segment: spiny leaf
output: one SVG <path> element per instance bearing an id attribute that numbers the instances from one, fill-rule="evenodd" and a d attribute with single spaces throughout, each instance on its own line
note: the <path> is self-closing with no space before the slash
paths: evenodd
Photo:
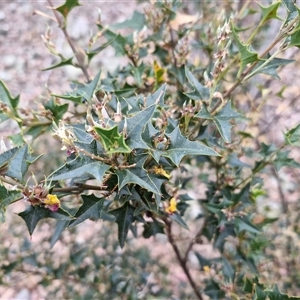
<path id="1" fill-rule="evenodd" d="M 93 128 L 100 137 L 104 148 L 108 154 L 119 153 L 130 153 L 131 149 L 127 146 L 125 142 L 124 135 L 119 133 L 118 131 L 118 127 L 117 125 L 111 128 L 104 128 L 96 126 Z"/>
<path id="2" fill-rule="evenodd" d="M 300 168 L 300 163 L 296 162 L 294 159 L 289 157 L 289 155 L 290 151 L 279 151 L 277 154 L 276 158 L 273 162 L 276 170 L 279 171 L 282 167 L 286 166 L 289 167 Z"/>
<path id="3" fill-rule="evenodd" d="M 231 101 L 228 101 L 226 104 L 219 113 L 214 116 L 213 120 L 215 123 L 222 137 L 225 141 L 225 142 L 230 143 L 231 141 L 231 130 L 232 126 L 230 122 L 231 119 L 236 118 L 241 116 L 240 114 L 232 110 L 231 105 Z"/>
<path id="4" fill-rule="evenodd" d="M 258 57 L 257 53 L 251 50 L 249 45 L 244 45 L 240 40 L 235 30 L 233 23 L 231 23 L 231 28 L 234 39 L 238 47 L 240 57 L 241 61 L 241 64 L 237 77 L 239 77 L 241 73 L 247 65 L 247 64 L 255 62 L 260 60 Z"/>
<path id="5" fill-rule="evenodd" d="M 0 122 L 7 120 L 9 118 L 16 120 L 19 123 L 22 121 L 20 120 L 16 109 L 19 103 L 19 95 L 14 98 L 11 95 L 8 89 L 2 80 L 0 80 L 0 103 L 4 103 L 5 104 L 9 107 L 10 111 L 7 113 L 0 112 Z"/>
<path id="6" fill-rule="evenodd" d="M 81 176 L 85 174 L 89 174 L 96 178 L 100 183 L 105 173 L 105 172 L 111 167 L 99 161 L 96 161 L 89 157 L 79 155 L 73 160 L 64 164 L 63 166 L 54 172 L 50 175 L 52 180 L 62 180 Z"/>
<path id="7" fill-rule="evenodd" d="M 104 206 L 104 198 L 98 198 L 94 194 L 90 195 L 82 195 L 83 203 L 82 205 L 76 213 L 74 217 L 77 219 L 73 220 L 69 223 L 69 227 L 72 227 L 77 225 L 88 219 L 94 220 L 98 220 L 100 219 L 108 221 L 115 221 L 115 217 L 112 215 L 106 212 Z"/>
<path id="8" fill-rule="evenodd" d="M 240 233 L 240 232 L 245 230 L 245 231 L 258 234 L 259 232 L 260 234 L 260 230 L 255 226 L 246 218 L 241 218 L 237 217 L 235 220 L 235 225 L 237 228 L 237 232 Z"/>
<path id="9" fill-rule="evenodd" d="M 10 159 L 9 164 L 9 168 L 5 175 L 15 178 L 20 181 L 22 181 L 27 171 L 29 166 L 32 162 L 36 160 L 36 158 L 31 156 L 28 152 L 28 146 L 27 144 L 22 147 L 16 149 L 18 149 Z"/>
<path id="10" fill-rule="evenodd" d="M 173 215 L 168 215 L 170 216 L 168 217 L 177 223 L 182 227 L 188 230 L 189 230 L 189 229 L 187 225 L 182 218 L 176 211 L 175 213 L 171 214 Z"/>
<path id="11" fill-rule="evenodd" d="M 284 134 L 286 142 L 291 145 L 295 146 L 300 147 L 300 123 L 288 131 Z"/>
<path id="12" fill-rule="evenodd" d="M 119 190 L 123 188 L 125 185 L 130 184 L 136 184 L 142 187 L 155 194 L 160 194 L 160 189 L 155 184 L 148 173 L 143 167 L 144 163 L 147 158 L 147 156 L 143 156 L 138 162 L 134 168 L 120 170 L 116 171 L 116 175 L 118 176 Z"/>
<path id="13" fill-rule="evenodd" d="M 164 84 L 154 93 L 150 95 L 146 98 L 146 106 L 148 107 L 155 104 L 161 106 L 163 106 L 164 102 L 164 98 L 166 90 L 166 84 Z"/>
<path id="14" fill-rule="evenodd" d="M 14 201 L 21 198 L 22 196 L 21 192 L 12 190 L 7 190 L 4 186 L 0 184 L 0 223 L 4 222 L 5 220 L 5 214 L 7 206 L 13 202 Z"/>
<path id="15" fill-rule="evenodd" d="M 60 62 L 49 67 L 42 69 L 42 71 L 46 71 L 61 67 L 68 65 L 70 65 L 74 66 L 73 61 L 72 63 L 73 58 L 73 57 L 69 59 L 64 59 Z"/>
<path id="16" fill-rule="evenodd" d="M 116 209 L 109 211 L 110 214 L 114 215 L 116 219 L 116 223 L 118 224 L 118 235 L 119 241 L 121 248 L 123 248 L 125 243 L 126 238 L 131 225 L 135 221 L 135 217 L 134 214 L 135 208 L 132 206 L 127 202 L 124 205 Z"/>
<path id="17" fill-rule="evenodd" d="M 137 11 L 134 11 L 134 13 L 130 20 L 129 18 L 123 22 L 111 25 L 112 28 L 115 29 L 120 29 L 129 28 L 140 31 L 145 25 L 145 15 Z"/>
<path id="18" fill-rule="evenodd" d="M 195 117 L 205 119 L 211 119 L 213 118 L 209 112 L 206 106 L 207 105 L 202 105 L 201 109 L 195 116 Z"/>
<path id="19" fill-rule="evenodd" d="M 54 212 L 46 208 L 39 206 L 29 206 L 26 210 L 18 214 L 25 222 L 27 226 L 30 236 L 31 236 L 39 221 L 46 218 L 52 218 L 60 220 L 71 220 L 74 218 L 67 213 L 67 212 L 60 208 L 57 212 Z"/>
<path id="20" fill-rule="evenodd" d="M 125 56 L 126 54 L 125 46 L 130 42 L 125 38 L 119 34 L 114 33 L 113 31 L 107 28 L 106 28 L 101 24 L 97 24 L 99 30 L 104 32 L 103 34 L 104 36 L 115 50 L 116 57 L 117 56 Z"/>
<path id="21" fill-rule="evenodd" d="M 212 149 L 199 142 L 195 141 L 191 141 L 181 135 L 180 130 L 178 125 L 170 134 L 166 134 L 170 140 L 170 146 L 166 149 L 162 155 L 171 159 L 173 163 L 177 166 L 179 166 L 181 160 L 184 156 L 189 155 L 204 155 L 219 156 L 219 154 Z"/>
<path id="22" fill-rule="evenodd" d="M 159 222 L 155 219 L 154 218 L 152 222 L 148 222 L 144 224 L 144 228 L 143 235 L 144 238 L 151 238 L 149 237 L 154 236 L 158 233 L 164 234 L 164 227 L 163 223 Z"/>
<path id="23" fill-rule="evenodd" d="M 100 80 L 101 72 L 100 70 L 98 73 L 92 81 L 84 86 L 83 88 L 78 88 L 78 91 L 82 97 L 84 97 L 86 101 L 90 102 L 95 92 Z"/>
<path id="24" fill-rule="evenodd" d="M 132 117 L 127 119 L 127 139 L 126 141 L 128 146 L 132 149 L 150 149 L 147 145 L 142 139 L 141 135 L 144 130 L 145 126 L 152 116 L 155 110 L 156 106 L 157 105 L 153 104 L 135 115 L 135 116 Z"/>
<path id="25" fill-rule="evenodd" d="M 262 5 L 258 3 L 262 11 L 262 19 L 260 21 L 261 24 L 264 24 L 267 20 L 275 18 L 276 19 L 280 19 L 277 14 L 278 7 L 280 6 L 280 2 L 279 1 L 277 2 L 272 4 L 268 6 L 262 6 Z"/>
<path id="26" fill-rule="evenodd" d="M 72 9 L 80 5 L 78 1 L 79 0 L 66 0 L 66 2 L 62 5 L 54 9 L 56 10 L 62 14 L 65 20 L 66 20 L 68 15 Z"/>
<path id="27" fill-rule="evenodd" d="M 207 100 L 209 97 L 210 96 L 209 89 L 201 84 L 194 76 L 189 70 L 186 66 L 185 69 L 185 71 L 187 79 L 194 89 L 194 91 L 189 93 L 185 93 L 186 96 L 193 100 Z"/>
<path id="28" fill-rule="evenodd" d="M 256 74 L 262 73 L 268 75 L 269 75 L 275 78 L 280 79 L 280 78 L 277 73 L 277 69 L 282 66 L 286 65 L 294 61 L 294 60 L 285 59 L 277 58 L 273 58 L 273 59 L 269 61 L 266 65 L 261 68 L 259 67 L 267 60 L 263 60 L 259 62 L 251 74 L 253 75 Z"/>
<path id="29" fill-rule="evenodd" d="M 63 119 L 64 114 L 68 111 L 68 106 L 67 102 L 66 104 L 59 105 L 55 99 L 54 97 L 51 97 L 49 101 L 44 105 L 45 109 L 46 109 L 50 110 L 53 115 L 53 117 L 54 121 L 57 125 L 61 119 Z"/>

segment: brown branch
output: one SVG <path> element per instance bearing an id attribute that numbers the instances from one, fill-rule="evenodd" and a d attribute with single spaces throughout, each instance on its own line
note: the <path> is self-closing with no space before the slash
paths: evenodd
<path id="1" fill-rule="evenodd" d="M 176 243 L 172 234 L 172 230 L 171 227 L 172 223 L 169 219 L 165 218 L 164 221 L 166 225 L 166 233 L 168 237 L 169 242 L 171 245 L 175 253 L 176 257 L 190 284 L 198 300 L 203 300 L 203 298 L 191 275 L 189 270 L 187 266 L 187 260 L 181 256 L 180 251 Z"/>
<path id="2" fill-rule="evenodd" d="M 89 75 L 87 67 L 84 63 L 84 60 L 76 48 L 76 47 L 69 35 L 66 28 L 62 22 L 61 18 L 56 10 L 55 10 L 51 0 L 47 0 L 53 11 L 53 13 L 62 31 L 65 36 L 67 41 L 71 48 L 78 62 L 78 66 L 82 71 L 84 74 L 88 83 L 89 81 L 90 83 L 91 79 Z"/>

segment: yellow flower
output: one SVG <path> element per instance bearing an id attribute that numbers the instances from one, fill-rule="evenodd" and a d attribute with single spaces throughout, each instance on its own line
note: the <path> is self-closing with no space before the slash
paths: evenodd
<path id="1" fill-rule="evenodd" d="M 161 166 L 154 166 L 154 173 L 160 175 L 161 175 L 169 179 L 171 178 L 171 175 L 166 172 Z"/>
<path id="2" fill-rule="evenodd" d="M 203 265 L 203 270 L 207 273 L 209 273 L 210 269 L 210 267 L 206 265 L 204 267 Z"/>
<path id="3" fill-rule="evenodd" d="M 177 205 L 176 198 L 174 197 L 172 197 L 170 201 L 170 203 L 168 207 L 166 209 L 165 207 L 165 212 L 169 214 L 172 214 L 177 211 Z"/>
<path id="4" fill-rule="evenodd" d="M 46 198 L 44 200 L 44 204 L 46 204 L 46 207 L 50 209 L 50 210 L 55 212 L 59 209 L 60 205 L 60 201 L 57 197 L 56 195 L 48 194 Z"/>

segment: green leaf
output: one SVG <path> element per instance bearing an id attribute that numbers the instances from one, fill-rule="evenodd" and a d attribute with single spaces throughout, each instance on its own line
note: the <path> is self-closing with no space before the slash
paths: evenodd
<path id="1" fill-rule="evenodd" d="M 116 223 L 118 224 L 118 235 L 119 241 L 121 248 L 123 248 L 125 243 L 126 238 L 131 225 L 135 221 L 135 217 L 134 214 L 135 208 L 132 206 L 127 202 L 124 205 L 116 209 L 109 211 L 110 214 L 114 215 L 116 219 Z"/>
<path id="2" fill-rule="evenodd" d="M 223 257 L 222 261 L 223 265 L 223 267 L 222 271 L 225 278 L 229 281 L 233 283 L 234 281 L 235 275 L 235 271 L 232 266 L 227 259 Z"/>
<path id="3" fill-rule="evenodd" d="M 148 121 L 149 121 L 153 114 L 157 105 L 153 104 L 145 109 L 138 113 L 134 116 L 126 120 L 127 124 L 127 128 L 126 131 L 127 135 L 127 139 L 126 142 L 130 149 L 149 149 L 148 145 L 143 141 L 141 136 L 143 132 Z"/>
<path id="4" fill-rule="evenodd" d="M 238 217 L 236 218 L 235 219 L 235 225 L 237 229 L 237 232 L 240 233 L 241 231 L 245 231 L 250 232 L 255 234 L 259 234 L 260 232 L 260 230 L 255 226 L 245 217 L 242 218 Z"/>
<path id="5" fill-rule="evenodd" d="M 10 158 L 9 163 L 9 168 L 7 172 L 4 174 L 10 177 L 15 178 L 21 182 L 27 171 L 29 166 L 34 160 L 28 153 L 28 146 L 27 144 L 22 147 L 16 149 L 18 150 L 14 153 L 13 157 Z"/>
<path id="6" fill-rule="evenodd" d="M 91 82 L 87 84 L 83 87 L 78 88 L 77 92 L 78 91 L 82 97 L 84 97 L 87 102 L 90 102 L 95 92 L 100 81 L 101 71 L 99 71 L 97 75 L 95 77 Z"/>
<path id="7" fill-rule="evenodd" d="M 148 156 L 143 156 L 138 162 L 134 168 L 119 170 L 115 172 L 118 178 L 118 187 L 120 191 L 125 185 L 130 184 L 136 184 L 155 194 L 160 194 L 160 190 L 158 186 L 154 183 L 152 178 L 150 177 L 148 172 L 143 168 L 144 162 L 146 161 L 147 157 Z"/>
<path id="8" fill-rule="evenodd" d="M 238 48 L 241 61 L 241 64 L 237 77 L 239 77 L 246 66 L 251 63 L 256 62 L 260 60 L 257 53 L 251 50 L 249 45 L 244 45 L 240 40 L 235 30 L 233 23 L 231 23 L 231 28 L 233 36 Z"/>
<path id="9" fill-rule="evenodd" d="M 261 24 L 264 24 L 267 20 L 272 19 L 280 19 L 277 14 L 278 7 L 280 6 L 280 2 L 279 1 L 277 2 L 272 4 L 268 6 L 262 6 L 262 5 L 258 3 L 262 11 L 262 17 L 260 21 Z"/>
<path id="10" fill-rule="evenodd" d="M 164 224 L 160 222 L 159 222 L 155 219 L 154 218 L 152 222 L 148 222 L 144 224 L 144 228 L 143 235 L 144 238 L 151 238 L 149 237 L 154 236 L 158 233 L 164 234 Z"/>
<path id="11" fill-rule="evenodd" d="M 272 76 L 273 77 L 277 79 L 281 79 L 280 78 L 277 73 L 277 69 L 282 66 L 286 65 L 292 62 L 294 62 L 294 60 L 285 59 L 277 58 L 273 58 L 273 59 L 269 61 L 266 65 L 261 68 L 259 67 L 267 60 L 264 60 L 260 61 L 251 73 L 252 75 L 261 73 Z M 257 72 L 255 71 L 258 70 Z"/>
<path id="12" fill-rule="evenodd" d="M 268 296 L 270 300 L 297 300 L 295 299 L 299 300 L 300 298 L 299 296 L 290 296 L 281 292 L 278 287 L 279 286 L 275 285 L 272 291 L 268 290 L 265 291 Z"/>
<path id="13" fill-rule="evenodd" d="M 68 15 L 73 8 L 80 6 L 78 0 L 66 0 L 66 2 L 62 5 L 54 9 L 62 14 L 65 20 L 66 20 Z"/>
<path id="14" fill-rule="evenodd" d="M 255 286 L 255 291 L 254 298 L 252 299 L 259 300 L 265 300 L 267 296 L 265 292 L 258 286 Z"/>
<path id="15" fill-rule="evenodd" d="M 105 49 L 110 45 L 112 44 L 115 39 L 112 39 L 108 41 L 107 42 L 102 44 L 101 46 L 91 50 L 87 52 L 86 53 L 89 62 L 98 54 Z"/>
<path id="16" fill-rule="evenodd" d="M 89 157 L 79 155 L 73 160 L 64 164 L 63 166 L 54 172 L 50 176 L 52 180 L 62 180 L 81 176 L 85 174 L 90 174 L 100 182 L 101 182 L 105 173 L 105 172 L 111 167 L 99 161 L 96 161 Z"/>
<path id="17" fill-rule="evenodd" d="M 46 208 L 39 206 L 29 206 L 26 210 L 18 214 L 25 222 L 27 226 L 30 236 L 31 236 L 39 221 L 46 218 L 52 218 L 60 220 L 71 220 L 74 218 L 71 216 L 65 211 L 60 208 L 57 212 L 54 212 Z"/>
<path id="18" fill-rule="evenodd" d="M 42 71 L 46 71 L 61 67 L 68 65 L 71 65 L 75 67 L 72 61 L 73 59 L 73 57 L 69 59 L 65 59 L 61 60 L 62 61 L 58 63 L 46 68 L 42 69 Z"/>
<path id="19" fill-rule="evenodd" d="M 170 220 L 171 219 L 177 223 L 182 227 L 188 230 L 189 230 L 188 226 L 187 225 L 180 215 L 181 214 L 179 214 L 176 212 L 170 215 L 169 216 Z"/>
<path id="20" fill-rule="evenodd" d="M 213 119 L 213 118 L 209 112 L 206 105 L 202 105 L 201 109 L 195 116 L 195 117 L 205 119 Z"/>
<path id="21" fill-rule="evenodd" d="M 205 100 L 209 99 L 210 94 L 209 89 L 201 84 L 193 75 L 186 66 L 185 69 L 185 71 L 187 79 L 194 89 L 194 91 L 189 93 L 185 93 L 186 96 L 193 100 Z"/>
<path id="22" fill-rule="evenodd" d="M 131 19 L 126 20 L 123 22 L 111 25 L 112 28 L 115 29 L 123 29 L 128 28 L 140 31 L 145 25 L 146 23 L 145 15 L 137 11 L 134 11 L 134 13 Z"/>
<path id="23" fill-rule="evenodd" d="M 2 80 L 0 80 L 0 103 L 3 103 L 7 105 L 11 111 L 9 115 L 1 113 L 0 114 L 0 122 L 7 120 L 9 118 L 11 118 L 15 120 L 16 120 L 19 124 L 21 120 L 20 120 L 16 109 L 19 103 L 19 95 L 14 98 L 11 95 L 8 89 Z"/>
<path id="24" fill-rule="evenodd" d="M 294 159 L 289 157 L 289 155 L 290 151 L 279 151 L 277 154 L 276 158 L 273 162 L 276 170 L 279 171 L 282 167 L 286 166 L 289 167 L 300 168 L 300 163 L 296 162 Z"/>
<path id="25" fill-rule="evenodd" d="M 286 132 L 284 135 L 286 142 L 291 145 L 294 146 L 300 147 L 300 123 L 294 127 Z"/>
<path id="26" fill-rule="evenodd" d="M 189 155 L 204 155 L 219 156 L 219 154 L 212 149 L 197 141 L 191 141 L 181 135 L 180 130 L 178 125 L 170 134 L 166 134 L 170 140 L 170 144 L 166 151 L 164 151 L 162 155 L 171 159 L 173 163 L 177 166 L 179 166 L 181 160 L 184 156 Z"/>
<path id="27" fill-rule="evenodd" d="M 213 120 L 217 127 L 221 135 L 225 142 L 230 143 L 231 143 L 231 131 L 232 125 L 229 121 L 234 118 L 240 117 L 242 116 L 238 113 L 232 110 L 231 103 L 231 101 L 228 101 L 221 111 L 216 114 L 213 119 Z"/>
<path id="28" fill-rule="evenodd" d="M 51 97 L 49 101 L 44 105 L 45 109 L 46 109 L 50 110 L 53 115 L 55 124 L 56 123 L 57 125 L 61 119 L 63 119 L 64 114 L 68 111 L 68 104 L 63 104 L 61 105 L 57 104 L 57 103 L 54 97 Z"/>
<path id="29" fill-rule="evenodd" d="M 287 17 L 284 23 L 285 24 L 287 23 L 293 19 L 298 15 L 298 9 L 296 5 L 295 6 L 294 1 L 288 0 L 281 0 L 285 7 L 286 7 L 287 13 Z"/>
<path id="30" fill-rule="evenodd" d="M 90 195 L 82 195 L 83 203 L 82 205 L 76 213 L 74 217 L 77 219 L 71 221 L 68 227 L 72 227 L 77 225 L 88 219 L 90 219 L 94 221 L 97 220 L 101 219 L 107 221 L 115 221 L 115 217 L 111 214 L 107 213 L 104 207 L 104 203 L 105 199 L 103 198 L 98 198 L 94 194 Z"/>
<path id="31" fill-rule="evenodd" d="M 22 198 L 22 196 L 21 192 L 13 190 L 7 190 L 6 187 L 0 184 L 0 223 L 3 223 L 5 220 L 5 214 L 7 206 L 13 202 L 21 198 Z"/>
<path id="32" fill-rule="evenodd" d="M 127 146 L 125 142 L 124 135 L 119 133 L 118 131 L 118 127 L 117 125 L 111 128 L 103 128 L 96 126 L 95 125 L 94 129 L 101 139 L 102 143 L 102 144 L 104 148 L 108 154 L 119 153 L 130 153 L 131 149 Z"/>
<path id="33" fill-rule="evenodd" d="M 125 49 L 125 45 L 129 44 L 129 41 L 125 38 L 119 34 L 114 33 L 113 31 L 109 29 L 104 27 L 103 25 L 98 23 L 97 25 L 99 29 L 99 30 L 104 32 L 103 34 L 104 36 L 112 46 L 115 50 L 115 55 L 118 56 L 125 56 L 127 53 Z"/>
<path id="34" fill-rule="evenodd" d="M 155 104 L 156 106 L 158 105 L 162 107 L 164 104 L 164 98 L 166 90 L 166 84 L 163 84 L 156 92 L 150 95 L 146 98 L 146 106 L 148 107 Z"/>
<path id="35" fill-rule="evenodd" d="M 225 293 L 220 287 L 218 283 L 212 279 L 208 279 L 206 282 L 204 290 L 204 293 L 210 297 L 210 299 L 214 300 L 218 300 L 226 298 L 225 297 Z"/>

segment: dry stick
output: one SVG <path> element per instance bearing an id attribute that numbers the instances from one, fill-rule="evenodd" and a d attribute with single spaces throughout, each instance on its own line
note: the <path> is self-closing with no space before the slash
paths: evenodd
<path id="1" fill-rule="evenodd" d="M 203 300 L 203 298 L 192 277 L 187 266 L 187 261 L 183 258 L 181 256 L 180 251 L 173 237 L 171 228 L 172 222 L 166 218 L 165 217 L 164 221 L 166 225 L 166 231 L 168 238 L 169 241 L 172 246 L 173 249 L 182 269 L 187 277 L 190 284 L 193 289 L 195 294 L 199 300 Z"/>
<path id="2" fill-rule="evenodd" d="M 88 71 L 87 67 L 86 67 L 82 58 L 76 48 L 67 31 L 65 26 L 63 26 L 61 19 L 57 11 L 55 10 L 51 0 L 47 0 L 52 9 L 59 26 L 60 27 L 68 42 L 78 62 L 78 65 L 84 74 L 88 83 L 89 82 L 91 81 Z"/>

